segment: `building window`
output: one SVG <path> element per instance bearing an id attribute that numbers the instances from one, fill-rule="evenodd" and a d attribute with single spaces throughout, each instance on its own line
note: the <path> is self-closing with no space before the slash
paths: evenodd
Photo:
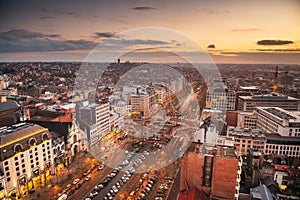
<path id="1" fill-rule="evenodd" d="M 42 144 L 42 147 L 45 147 L 45 144 Z"/>
<path id="2" fill-rule="evenodd" d="M 46 161 L 46 158 L 43 158 L 44 161 Z"/>
<path id="3" fill-rule="evenodd" d="M 8 165 L 8 161 L 6 161 L 5 160 L 4 165 Z"/>
<path id="4" fill-rule="evenodd" d="M 31 168 L 34 168 L 34 165 L 32 163 Z"/>
<path id="5" fill-rule="evenodd" d="M 39 166 L 39 162 L 36 162 L 36 165 Z"/>
<path id="6" fill-rule="evenodd" d="M 18 159 L 17 155 L 15 158 L 14 156 L 14 160 L 17 161 Z"/>
<path id="7" fill-rule="evenodd" d="M 15 166 L 18 166 L 19 164 L 19 162 L 15 162 Z"/>
<path id="8" fill-rule="evenodd" d="M 10 172 L 7 172 L 6 175 L 7 177 L 10 176 Z"/>
<path id="9" fill-rule="evenodd" d="M 20 161 L 23 163 L 26 161 L 23 159 Z"/>
<path id="10" fill-rule="evenodd" d="M 22 168 L 25 168 L 25 164 L 22 164 Z"/>
<path id="11" fill-rule="evenodd" d="M 38 156 L 38 152 L 37 153 L 36 151 L 35 156 Z"/>
<path id="12" fill-rule="evenodd" d="M 23 158 L 24 158 L 24 154 L 21 154 L 20 157 Z"/>
<path id="13" fill-rule="evenodd" d="M 48 155 L 48 159 L 51 159 L 51 157 L 52 156 Z"/>
<path id="14" fill-rule="evenodd" d="M 43 152 L 45 152 L 45 149 L 43 149 Z"/>
<path id="15" fill-rule="evenodd" d="M 17 172 L 17 176 L 20 176 L 20 172 Z"/>
<path id="16" fill-rule="evenodd" d="M 50 154 L 50 151 L 48 151 L 48 154 Z"/>
<path id="17" fill-rule="evenodd" d="M 38 157 L 36 157 L 36 162 L 38 159 Z"/>
<path id="18" fill-rule="evenodd" d="M 7 182 L 10 182 L 11 180 L 11 178 L 7 178 Z"/>
<path id="19" fill-rule="evenodd" d="M 33 157 L 33 155 L 30 155 L 31 160 Z"/>
<path id="20" fill-rule="evenodd" d="M 6 168 L 5 166 L 5 171 L 8 171 L 9 169 L 8 165 Z"/>
<path id="21" fill-rule="evenodd" d="M 32 150 L 30 150 L 29 152 L 31 155 L 32 151 Z"/>
<path id="22" fill-rule="evenodd" d="M 17 166 L 16 171 L 19 171 L 19 167 L 18 168 Z"/>
<path id="23" fill-rule="evenodd" d="M 30 163 L 33 163 L 33 160 L 30 160 Z"/>
<path id="24" fill-rule="evenodd" d="M 44 152 L 43 157 L 46 157 L 46 154 Z"/>
<path id="25" fill-rule="evenodd" d="M 26 173 L 26 169 L 22 169 L 24 170 L 21 172 Z"/>
<path id="26" fill-rule="evenodd" d="M 14 147 L 14 153 L 18 153 L 21 152 L 23 147 L 19 144 L 16 144 Z"/>

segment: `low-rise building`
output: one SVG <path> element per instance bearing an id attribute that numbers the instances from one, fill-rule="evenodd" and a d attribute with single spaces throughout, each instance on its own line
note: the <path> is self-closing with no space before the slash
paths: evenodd
<path id="1" fill-rule="evenodd" d="M 257 126 L 257 119 L 253 112 L 246 112 L 240 111 L 238 112 L 237 123 L 237 127 L 242 128 L 246 128 L 255 129 Z"/>
<path id="2" fill-rule="evenodd" d="M 207 93 L 206 100 L 206 107 L 207 109 L 222 110 L 235 110 L 236 96 L 234 95 L 236 95 L 234 91 L 227 91 L 215 89 L 216 90 Z"/>
<path id="3" fill-rule="evenodd" d="M 296 137 L 300 138 L 300 112 L 298 111 L 288 111 L 278 107 L 258 107 L 256 111 L 254 113 L 257 118 L 257 127 L 260 128 L 267 133 L 277 133 L 282 136 Z"/>
<path id="4" fill-rule="evenodd" d="M 247 155 L 250 150 L 264 152 L 265 143 L 266 143 L 265 135 L 262 130 L 258 129 L 252 129 L 240 128 L 228 127 L 227 134 L 229 136 L 234 137 L 234 145 L 237 149 L 238 155 Z"/>
<path id="5" fill-rule="evenodd" d="M 268 95 L 264 95 L 244 96 L 239 96 L 238 101 L 238 110 L 243 111 L 252 111 L 256 109 L 256 107 L 264 107 L 268 106 L 273 107 L 280 107 L 287 110 L 300 110 L 300 101 L 299 99 L 288 96 L 281 95 L 275 94 L 270 94 Z"/>
<path id="6" fill-rule="evenodd" d="M 192 143 L 188 150 L 186 151 L 182 160 L 181 170 L 180 187 L 181 191 L 188 189 L 187 186 L 191 187 L 195 187 L 202 191 L 209 196 L 210 199 L 238 199 L 241 176 L 241 168 L 242 162 L 240 158 L 236 156 L 234 148 L 218 146 L 213 146 L 202 144 Z"/>
<path id="7" fill-rule="evenodd" d="M 4 175 L 5 195 L 15 194 L 19 196 L 30 189 L 34 187 L 35 182 L 43 179 L 52 172 L 52 167 L 54 163 L 52 147 L 52 139 L 48 129 L 37 125 L 27 123 L 15 124 L 11 127 L 3 127 L 0 131 L 0 170 Z"/>
<path id="8" fill-rule="evenodd" d="M 300 157 L 300 138 L 290 137 L 282 137 L 281 135 L 277 134 L 266 134 L 266 141 L 264 151 L 265 154 L 270 155 L 268 154 L 279 155 L 284 155 L 292 157 Z"/>

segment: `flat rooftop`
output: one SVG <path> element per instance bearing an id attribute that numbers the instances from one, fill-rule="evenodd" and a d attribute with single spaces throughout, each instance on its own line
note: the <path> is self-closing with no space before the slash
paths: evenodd
<path id="1" fill-rule="evenodd" d="M 276 144 L 289 145 L 293 145 L 300 146 L 300 138 L 298 137 L 288 137 L 286 136 L 284 137 L 276 133 L 271 133 L 273 134 L 267 134 L 265 135 L 267 140 L 267 143 Z"/>
<path id="2" fill-rule="evenodd" d="M 211 155 L 215 155 L 227 157 L 237 157 L 234 147 L 220 146 L 216 146 L 205 144 L 199 144 L 195 142 L 192 142 L 190 146 L 188 147 L 187 151 L 191 152 L 195 152 L 196 147 L 200 146 L 199 147 L 199 153 L 202 154 Z"/>
<path id="3" fill-rule="evenodd" d="M 256 109 L 261 110 L 262 110 L 268 113 L 268 114 L 273 116 L 281 120 L 285 119 L 284 118 L 289 120 L 289 122 L 299 122 L 300 124 L 300 112 L 298 111 L 288 111 L 279 107 L 259 107 Z"/>
<path id="4" fill-rule="evenodd" d="M 299 99 L 292 97 L 284 95 L 274 94 L 264 94 L 266 95 L 262 95 L 246 96 L 239 96 L 239 98 L 246 100 L 276 100 L 274 101 L 279 100 L 277 101 L 282 100 L 287 100 L 300 101 Z"/>

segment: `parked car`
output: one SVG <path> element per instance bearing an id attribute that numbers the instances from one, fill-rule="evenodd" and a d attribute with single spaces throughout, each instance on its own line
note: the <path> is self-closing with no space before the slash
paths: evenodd
<path id="1" fill-rule="evenodd" d="M 73 181 L 73 185 L 75 185 L 81 180 L 78 178 Z"/>

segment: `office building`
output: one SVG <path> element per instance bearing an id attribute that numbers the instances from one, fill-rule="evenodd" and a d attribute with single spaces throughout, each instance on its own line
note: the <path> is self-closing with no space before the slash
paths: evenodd
<path id="1" fill-rule="evenodd" d="M 267 155 L 271 154 L 275 155 L 279 155 L 293 157 L 300 157 L 300 138 L 298 137 L 284 137 L 278 134 L 266 134 L 266 142 L 264 150 L 264 153 Z"/>
<path id="2" fill-rule="evenodd" d="M 248 112 L 238 111 L 237 118 L 237 127 L 242 128 L 246 128 L 255 129 L 257 126 L 257 121 L 256 117 L 253 112 Z"/>
<path id="3" fill-rule="evenodd" d="M 207 93 L 206 100 L 206 107 L 207 109 L 222 110 L 235 110 L 236 97 L 234 91 L 227 91 L 216 89 L 215 89 L 212 91 Z"/>
<path id="4" fill-rule="evenodd" d="M 289 96 L 280 95 L 276 94 L 270 94 L 268 95 L 264 95 L 244 96 L 239 96 L 238 101 L 238 110 L 243 111 L 252 111 L 256 109 L 256 107 L 280 107 L 286 110 L 300 110 L 300 100 Z"/>
<path id="5" fill-rule="evenodd" d="M 282 136 L 296 137 L 300 137 L 300 112 L 296 111 L 288 111 L 278 107 L 259 107 L 261 108 L 257 108 L 257 109 L 254 113 L 257 119 L 257 127 L 261 129 L 267 133 L 277 133 Z"/>
<path id="6" fill-rule="evenodd" d="M 89 145 L 92 145 L 98 141 L 110 132 L 110 103 L 108 102 L 103 102 L 90 104 L 87 102 L 83 102 L 77 106 L 76 107 L 76 117 L 77 123 L 78 123 L 81 130 L 84 131 L 87 137 L 87 141 Z"/>
<path id="7" fill-rule="evenodd" d="M 138 112 L 145 118 L 149 117 L 150 107 L 150 96 L 147 94 L 133 94 L 132 96 L 131 94 L 130 100 L 132 108 L 132 112 Z"/>
<path id="8" fill-rule="evenodd" d="M 257 151 L 264 152 L 265 142 L 266 144 L 265 134 L 259 129 L 254 129 L 238 128 L 228 127 L 227 135 L 231 137 L 234 137 L 234 145 L 237 149 L 238 155 L 247 155 L 249 151 Z"/>

